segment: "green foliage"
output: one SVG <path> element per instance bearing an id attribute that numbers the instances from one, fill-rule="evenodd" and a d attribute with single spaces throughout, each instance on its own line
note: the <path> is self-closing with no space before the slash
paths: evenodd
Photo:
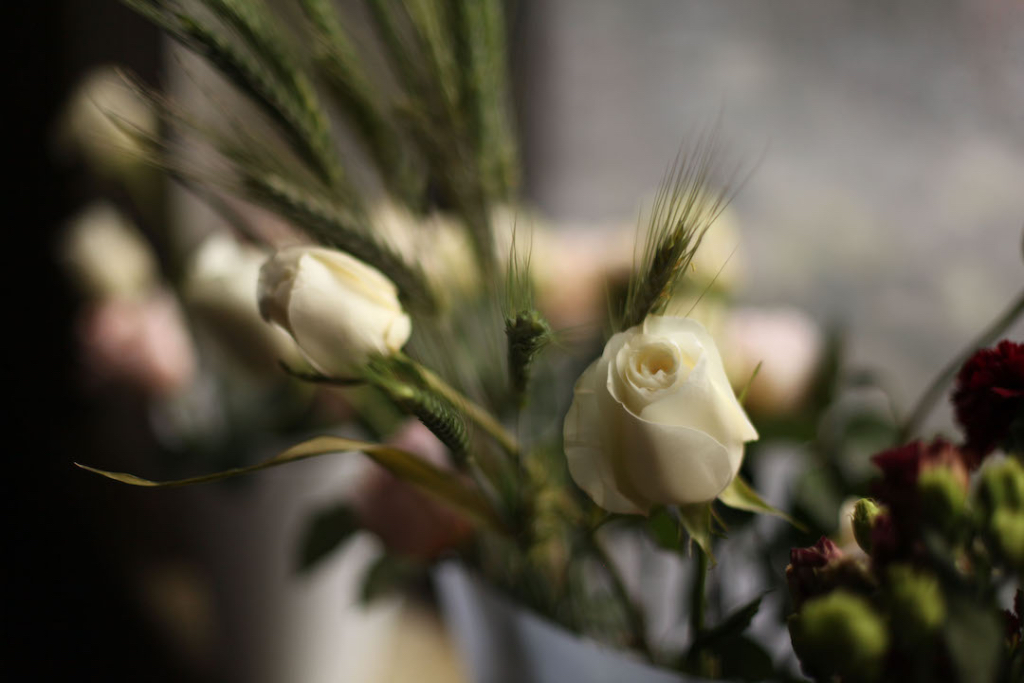
<path id="1" fill-rule="evenodd" d="M 452 403 L 425 384 L 420 376 L 408 365 L 397 359 L 381 357 L 370 362 L 365 370 L 367 381 L 382 391 L 404 412 L 416 417 L 449 448 L 457 464 L 465 466 L 469 451 L 468 432 L 464 416 Z"/>
<path id="2" fill-rule="evenodd" d="M 713 561 L 714 557 L 712 550 L 712 529 L 713 513 L 711 503 L 677 507 L 679 524 L 687 531 L 691 540 L 696 543 L 704 554 Z"/>
<path id="3" fill-rule="evenodd" d="M 342 175 L 331 134 L 328 118 L 318 100 L 308 77 L 297 67 L 284 42 L 271 28 L 272 23 L 262 3 L 233 0 L 123 0 L 126 4 L 150 19 L 181 44 L 205 58 L 276 123 L 296 154 L 327 184 L 341 182 Z M 196 5 L 206 9 L 211 16 L 199 12 Z"/>
<path id="4" fill-rule="evenodd" d="M 865 599 L 840 589 L 825 596 L 808 601 L 799 613 L 790 619 L 790 629 L 794 647 L 806 671 L 817 677 L 825 678 L 832 675 L 841 676 L 844 681 L 865 682 L 877 680 L 882 671 L 883 659 L 889 645 L 889 634 L 885 623 Z"/>
<path id="5" fill-rule="evenodd" d="M 907 646 L 914 647 L 931 637 L 943 624 L 946 614 L 945 602 L 940 584 L 934 576 L 904 564 L 889 566 L 887 570 L 885 589 L 894 638 Z"/>
<path id="6" fill-rule="evenodd" d="M 251 164 L 239 166 L 247 193 L 253 200 L 274 211 L 308 233 L 321 244 L 347 252 L 380 270 L 397 286 L 402 301 L 414 311 L 429 313 L 436 310 L 436 305 L 420 266 L 409 263 L 393 249 L 369 232 L 359 214 L 354 214 L 276 173 L 258 170 Z"/>
<path id="7" fill-rule="evenodd" d="M 666 550 L 678 552 L 682 547 L 682 533 L 683 529 L 678 520 L 665 508 L 659 508 L 648 517 L 646 523 L 647 533 L 658 546 Z"/>
<path id="8" fill-rule="evenodd" d="M 508 361 L 511 384 L 514 392 L 521 397 L 525 396 L 531 366 L 535 357 L 550 341 L 552 333 L 550 326 L 537 310 L 521 311 L 506 319 L 505 329 L 508 343 Z"/>
<path id="9" fill-rule="evenodd" d="M 169 488 L 221 481 L 237 476 L 294 462 L 330 454 L 360 452 L 369 457 L 400 479 L 414 485 L 472 519 L 496 530 L 503 530 L 505 525 L 485 497 L 465 484 L 457 477 L 436 467 L 417 456 L 393 447 L 328 436 L 321 436 L 294 446 L 268 459 L 252 465 L 234 468 L 210 474 L 169 481 L 156 481 L 144 479 L 131 474 L 101 470 L 76 463 L 82 469 L 125 484 L 149 488 Z"/>
<path id="10" fill-rule="evenodd" d="M 689 266 L 706 232 L 727 204 L 730 197 L 730 187 L 715 191 L 711 188 L 719 151 L 714 136 L 700 142 L 690 154 L 681 153 L 668 171 L 656 196 L 651 210 L 643 249 L 634 268 L 618 328 L 624 330 L 639 324 L 649 315 L 659 313 L 666 307 L 677 284 Z"/>
<path id="11" fill-rule="evenodd" d="M 747 629 L 759 610 L 764 596 L 762 595 L 742 606 L 722 620 L 720 624 L 712 628 L 705 630 L 697 636 L 691 647 L 695 649 L 701 649 L 713 647 L 723 641 L 731 639 L 740 635 Z"/>
<path id="12" fill-rule="evenodd" d="M 798 529 L 806 530 L 805 526 L 782 511 L 772 506 L 762 499 L 758 493 L 745 481 L 738 474 L 718 497 L 720 502 L 730 507 L 758 514 L 766 514 L 780 517 Z"/>
<path id="13" fill-rule="evenodd" d="M 393 0 L 369 0 L 371 15 L 401 89 L 400 120 L 427 169 L 431 181 L 442 202 L 461 216 L 468 227 L 483 272 L 489 274 L 495 270 L 494 244 L 489 212 L 494 205 L 510 199 L 516 159 L 505 99 L 508 85 L 504 54 L 504 20 L 500 4 L 494 0 L 464 0 L 454 3 L 431 0 L 400 2 Z"/>
<path id="14" fill-rule="evenodd" d="M 944 625 L 944 638 L 957 679 L 963 683 L 972 682 L 993 681 L 999 665 L 1000 651 L 1003 646 L 1003 629 L 997 614 L 989 605 L 981 603 L 969 596 L 958 595 L 948 602 L 949 616 Z"/>
<path id="15" fill-rule="evenodd" d="M 413 580 L 424 575 L 425 567 L 414 560 L 390 553 L 384 553 L 371 564 L 364 575 L 360 592 L 360 602 L 365 605 L 369 604 L 376 600 L 386 597 L 409 585 Z"/>
<path id="16" fill-rule="evenodd" d="M 306 14 L 314 37 L 314 62 L 324 81 L 342 111 L 370 154 L 389 191 L 411 208 L 421 204 L 425 181 L 415 170 L 407 146 L 409 142 L 397 125 L 379 86 L 373 83 L 331 0 L 301 0 L 302 7 Z"/>
<path id="17" fill-rule="evenodd" d="M 507 347 L 507 359 L 511 386 L 520 404 L 524 402 L 532 364 L 535 357 L 552 339 L 553 333 L 547 321 L 535 307 L 533 285 L 530 272 L 530 258 L 529 251 L 524 257 L 520 252 L 517 243 L 518 232 L 513 232 L 509 261 L 506 273 L 505 298 L 503 309 Z"/>
<path id="18" fill-rule="evenodd" d="M 917 485 L 922 509 L 927 524 L 947 533 L 952 533 L 964 522 L 967 492 L 962 478 L 948 466 L 935 466 L 927 469 L 919 474 Z"/>
<path id="19" fill-rule="evenodd" d="M 310 570 L 348 540 L 360 527 L 357 517 L 347 505 L 336 505 L 318 511 L 309 523 L 300 542 L 297 567 L 299 571 L 305 572 Z"/>
<path id="20" fill-rule="evenodd" d="M 878 517 L 883 511 L 872 499 L 862 498 L 855 504 L 852 517 L 852 526 L 855 539 L 859 547 L 867 553 L 871 553 L 871 540 L 872 530 Z"/>
<path id="21" fill-rule="evenodd" d="M 776 674 L 771 656 L 759 644 L 743 635 L 760 609 L 763 595 L 732 612 L 716 626 L 702 631 L 694 639 L 684 660 L 683 669 L 691 673 L 704 676 L 711 675 L 729 680 L 758 681 L 775 678 Z"/>

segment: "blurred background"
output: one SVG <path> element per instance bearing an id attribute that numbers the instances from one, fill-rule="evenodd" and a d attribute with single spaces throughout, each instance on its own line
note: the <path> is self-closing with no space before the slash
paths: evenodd
<path id="1" fill-rule="evenodd" d="M 1024 282 L 1021 247 L 1024 199 L 1024 6 L 1014 0 L 875 2 L 682 2 L 666 0 L 517 0 L 511 9 L 510 40 L 527 203 L 556 230 L 630 229 L 682 143 L 714 125 L 731 152 L 753 169 L 729 212 L 737 243 L 733 299 L 744 306 L 797 307 L 824 329 L 844 331 L 848 367 L 881 373 L 898 410 L 906 410 L 938 369 L 1005 308 Z M 430 658 L 450 677 L 459 667 L 432 617 L 395 600 L 367 612 L 352 606 L 360 568 L 374 554 L 376 541 L 364 537 L 310 575 L 296 576 L 292 564 L 296 536 L 310 510 L 351 487 L 356 472 L 344 465 L 309 463 L 215 490 L 133 491 L 75 471 L 72 461 L 140 471 L 160 453 L 179 454 L 169 471 L 197 471 L 230 464 L 233 452 L 272 454 L 293 415 L 239 438 L 229 427 L 257 410 L 241 398 L 259 393 L 263 406 L 274 405 L 277 388 L 250 379 L 193 383 L 180 401 L 173 364 L 144 388 L 100 381 L 90 369 L 83 297 L 62 256 L 70 219 L 102 198 L 140 224 L 198 219 L 166 186 L 132 191 L 62 144 L 66 113 L 83 79 L 103 64 L 125 66 L 149 83 L 180 87 L 182 64 L 154 28 L 112 0 L 55 0 L 18 4 L 8 43 L 15 48 L 7 70 L 15 79 L 9 132 L 21 154 L 7 192 L 17 215 L 8 227 L 18 259 L 9 259 L 10 367 L 16 371 L 5 419 L 23 439 L 8 449 L 2 496 L 11 543 L 4 566 L 4 667 L 32 666 L 37 678 L 126 680 L 225 681 L 405 680 L 397 666 Z M 166 273 L 188 270 L 168 255 L 167 235 L 150 230 L 145 236 Z M 422 626 L 407 641 L 394 634 L 399 619 Z M 200 378 L 216 361 L 201 353 L 194 369 Z M 200 449 L 180 442 L 198 434 L 215 435 Z M 937 410 L 929 429 L 950 425 L 948 411 Z M 175 358 L 174 344 L 159 349 L 163 359 Z"/>

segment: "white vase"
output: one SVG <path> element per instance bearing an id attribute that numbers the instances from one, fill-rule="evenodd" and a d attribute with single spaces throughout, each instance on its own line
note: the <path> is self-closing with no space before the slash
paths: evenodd
<path id="1" fill-rule="evenodd" d="M 435 569 L 434 579 L 444 617 L 461 652 L 472 681 L 479 683 L 563 683 L 567 681 L 586 681 L 590 683 L 686 683 L 700 680 L 652 667 L 623 652 L 571 633 L 501 596 L 456 562 L 447 562 Z"/>

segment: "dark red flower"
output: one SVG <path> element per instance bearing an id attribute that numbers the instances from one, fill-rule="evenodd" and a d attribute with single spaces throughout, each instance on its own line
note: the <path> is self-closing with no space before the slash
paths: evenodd
<path id="1" fill-rule="evenodd" d="M 995 348 L 978 350 L 964 365 L 958 373 L 952 399 L 957 420 L 963 428 L 966 436 L 966 449 L 970 454 L 970 467 L 976 467 L 982 459 L 1007 439 L 1013 421 L 1024 417 L 1024 345 L 1004 339 Z"/>
<path id="2" fill-rule="evenodd" d="M 855 557 L 844 554 L 835 543 L 823 536 L 815 545 L 807 548 L 791 548 L 790 564 L 786 568 L 787 583 L 794 604 L 798 607 L 809 598 L 827 593 L 837 588 L 845 588 L 854 592 L 862 592 L 869 589 L 871 581 L 865 565 Z"/>
<path id="3" fill-rule="evenodd" d="M 922 472 L 932 467 L 941 466 L 949 467 L 962 483 L 966 491 L 968 483 L 967 463 L 964 453 L 954 445 L 942 439 L 936 439 L 929 443 L 917 441 L 879 453 L 872 457 L 872 462 L 882 470 L 883 478 L 873 487 L 877 498 L 898 513 L 908 508 L 916 507 L 917 495 L 917 481 Z"/>
<path id="4" fill-rule="evenodd" d="M 800 568 L 820 568 L 832 561 L 841 558 L 843 554 L 839 547 L 827 537 L 822 536 L 815 545 L 805 548 L 792 548 L 790 562 L 792 566 Z"/>
<path id="5" fill-rule="evenodd" d="M 875 562 L 884 564 L 900 556 L 901 546 L 899 535 L 894 523 L 891 513 L 887 512 L 877 516 L 871 531 L 871 555 Z M 909 546 L 903 550 L 910 550 Z"/>

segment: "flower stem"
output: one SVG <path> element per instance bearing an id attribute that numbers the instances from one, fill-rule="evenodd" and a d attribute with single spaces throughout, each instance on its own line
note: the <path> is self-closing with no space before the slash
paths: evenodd
<path id="1" fill-rule="evenodd" d="M 1024 291 L 1022 291 L 1008 308 L 984 331 L 946 365 L 935 378 L 918 400 L 914 409 L 898 433 L 897 443 L 903 443 L 919 429 L 943 393 L 946 386 L 966 361 L 980 348 L 989 346 L 1011 325 L 1024 310 Z"/>
<path id="2" fill-rule="evenodd" d="M 411 363 L 428 386 L 465 413 L 468 418 L 492 437 L 506 453 L 518 458 L 519 454 L 519 445 L 517 439 L 505 429 L 497 419 L 486 410 L 473 402 L 448 384 L 435 373 L 409 358 L 405 358 L 406 362 Z"/>
<path id="3" fill-rule="evenodd" d="M 630 625 L 631 639 L 630 645 L 640 650 L 652 663 L 656 662 L 655 656 L 649 645 L 646 634 L 646 625 L 643 610 L 630 596 L 620 572 L 605 549 L 593 533 L 587 535 L 589 546 L 603 568 L 611 583 L 612 589 L 626 613 Z"/>
<path id="4" fill-rule="evenodd" d="M 691 594 L 691 605 L 690 622 L 693 640 L 696 641 L 704 630 L 707 576 L 709 563 L 708 556 L 699 546 L 695 544 L 696 573 Z"/>

